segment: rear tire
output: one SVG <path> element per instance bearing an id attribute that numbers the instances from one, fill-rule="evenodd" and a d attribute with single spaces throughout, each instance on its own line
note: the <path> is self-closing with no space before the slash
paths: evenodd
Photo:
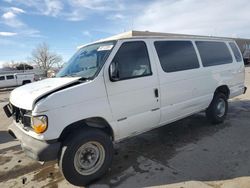
<path id="1" fill-rule="evenodd" d="M 226 117 L 228 109 L 228 104 L 227 97 L 222 93 L 216 93 L 211 103 L 207 109 L 206 112 L 206 116 L 209 121 L 213 124 L 216 124 L 223 123 Z"/>
<path id="2" fill-rule="evenodd" d="M 70 135 L 63 143 L 61 154 L 59 158 L 59 166 L 62 173 L 66 180 L 72 184 L 78 186 L 85 186 L 97 179 L 101 177 L 110 167 L 112 162 L 113 156 L 113 145 L 111 140 L 109 136 L 102 131 L 98 129 L 90 128 L 79 130 L 78 131 Z"/>

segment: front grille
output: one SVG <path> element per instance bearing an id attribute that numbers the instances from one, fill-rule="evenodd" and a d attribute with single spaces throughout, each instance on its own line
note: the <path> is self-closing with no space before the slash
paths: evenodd
<path id="1" fill-rule="evenodd" d="M 30 111 L 23 109 L 17 107 L 13 105 L 10 106 L 12 106 L 13 114 L 12 112 L 14 120 L 18 123 L 20 123 L 24 125 L 26 127 L 30 127 L 31 125 L 31 111 Z"/>

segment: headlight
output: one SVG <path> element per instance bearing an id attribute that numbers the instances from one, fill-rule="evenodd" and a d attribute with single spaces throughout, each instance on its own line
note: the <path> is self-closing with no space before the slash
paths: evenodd
<path id="1" fill-rule="evenodd" d="M 32 127 L 35 132 L 39 134 L 45 132 L 47 128 L 48 124 L 47 122 L 48 122 L 47 116 L 34 116 L 36 117 L 32 117 Z"/>

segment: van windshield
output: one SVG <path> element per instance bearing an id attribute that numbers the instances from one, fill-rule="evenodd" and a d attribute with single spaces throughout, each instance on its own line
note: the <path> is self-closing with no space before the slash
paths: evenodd
<path id="1" fill-rule="evenodd" d="M 84 79 L 92 79 L 97 76 L 97 75 L 102 67 L 114 46 L 115 45 L 115 41 L 108 41 L 110 42 L 105 42 L 93 44 L 80 48 L 73 56 L 63 67 L 58 73 L 55 77 L 80 77 Z"/>

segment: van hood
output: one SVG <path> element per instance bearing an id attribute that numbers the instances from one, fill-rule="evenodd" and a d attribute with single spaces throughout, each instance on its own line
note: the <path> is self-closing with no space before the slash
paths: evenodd
<path id="1" fill-rule="evenodd" d="M 80 77 L 71 77 L 69 78 L 50 78 L 35 82 L 19 87 L 13 90 L 10 95 L 10 103 L 17 107 L 28 110 L 32 110 L 36 101 L 40 98 L 54 91 L 78 81 Z"/>

